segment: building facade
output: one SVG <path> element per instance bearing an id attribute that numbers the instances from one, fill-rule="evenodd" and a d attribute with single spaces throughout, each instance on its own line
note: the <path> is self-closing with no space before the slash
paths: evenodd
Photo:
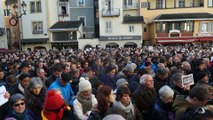
<path id="1" fill-rule="evenodd" d="M 5 14 L 4 7 L 3 8 L 4 1 L 0 1 L 0 7 L 1 5 L 0 10 L 0 49 L 8 49 L 8 43 L 6 31 L 6 28 L 4 14 Z"/>
<path id="2" fill-rule="evenodd" d="M 198 43 L 209 42 L 213 41 L 213 5 L 213 0 L 141 0 L 141 5 L 140 14 L 144 16 L 145 25 L 144 28 L 145 30 L 143 34 L 143 38 L 145 42 L 145 44 L 171 44 L 194 43 Z"/>
<path id="3" fill-rule="evenodd" d="M 100 45 L 104 47 L 140 47 L 143 41 L 142 39 L 143 27 L 144 19 L 143 21 L 143 16 L 140 16 L 139 1 L 137 0 L 109 0 L 99 0 L 99 22 L 100 38 L 99 36 Z"/>

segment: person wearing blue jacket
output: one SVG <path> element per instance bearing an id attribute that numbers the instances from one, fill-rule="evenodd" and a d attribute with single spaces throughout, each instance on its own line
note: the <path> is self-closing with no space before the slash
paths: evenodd
<path id="1" fill-rule="evenodd" d="M 70 84 L 69 83 L 69 82 L 71 79 L 69 74 L 68 73 L 64 73 L 64 71 L 61 75 L 61 78 L 56 80 L 56 81 L 52 83 L 48 89 L 48 91 L 53 89 L 54 88 L 58 88 L 61 92 L 62 95 L 65 102 L 66 103 L 71 106 L 73 106 L 74 97 L 74 93 L 72 89 Z"/>

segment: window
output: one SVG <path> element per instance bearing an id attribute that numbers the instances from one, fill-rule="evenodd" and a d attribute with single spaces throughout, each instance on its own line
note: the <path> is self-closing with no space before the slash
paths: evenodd
<path id="1" fill-rule="evenodd" d="M 192 32 L 193 30 L 193 22 L 182 22 L 181 25 L 181 31 L 184 32 Z"/>
<path id="2" fill-rule="evenodd" d="M 112 33 L 112 22 L 108 21 L 107 23 L 106 21 L 106 33 Z"/>
<path id="3" fill-rule="evenodd" d="M 30 2 L 30 12 L 32 13 L 41 12 L 42 11 L 41 6 L 41 1 L 37 1 L 33 2 Z"/>
<path id="4" fill-rule="evenodd" d="M 68 3 L 66 2 L 60 2 L 59 5 L 59 15 L 64 15 L 62 16 L 67 15 L 68 15 Z"/>
<path id="5" fill-rule="evenodd" d="M 42 22 L 33 22 L 32 24 L 33 30 L 33 34 L 43 34 L 43 26 Z"/>
<path id="6" fill-rule="evenodd" d="M 78 7 L 85 7 L 85 0 L 78 0 Z"/>
<path id="7" fill-rule="evenodd" d="M 133 5 L 132 0 L 128 0 L 128 5 L 132 5 L 132 3 Z"/>
<path id="8" fill-rule="evenodd" d="M 208 0 L 208 7 L 213 7 L 213 0 Z"/>
<path id="9" fill-rule="evenodd" d="M 213 32 L 213 22 L 201 22 L 200 25 L 199 32 L 204 33 Z"/>
<path id="10" fill-rule="evenodd" d="M 53 41 L 66 41 L 73 40 L 77 40 L 77 35 L 76 31 L 71 32 L 65 31 L 67 32 L 53 32 Z"/>
<path id="11" fill-rule="evenodd" d="M 159 33 L 165 33 L 166 31 L 166 23 L 157 23 L 156 26 L 156 32 Z"/>
<path id="12" fill-rule="evenodd" d="M 4 10 L 4 16 L 9 16 L 10 12 L 9 10 L 5 9 Z"/>
<path id="13" fill-rule="evenodd" d="M 82 25 L 85 26 L 86 26 L 86 24 L 85 17 L 79 17 L 79 20 L 82 21 Z"/>
<path id="14" fill-rule="evenodd" d="M 185 0 L 179 0 L 178 3 L 179 7 L 181 8 L 185 7 Z"/>
<path id="15" fill-rule="evenodd" d="M 134 26 L 129 26 L 129 32 L 134 32 L 135 30 L 134 31 Z"/>
<path id="16" fill-rule="evenodd" d="M 164 0 L 157 0 L 157 7 L 158 9 L 162 9 L 164 5 Z"/>

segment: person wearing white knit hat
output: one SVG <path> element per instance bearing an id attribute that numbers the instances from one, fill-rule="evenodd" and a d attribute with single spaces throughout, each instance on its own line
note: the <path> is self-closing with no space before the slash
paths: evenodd
<path id="1" fill-rule="evenodd" d="M 97 101 L 95 97 L 92 93 L 92 88 L 91 83 L 87 80 L 84 79 L 86 78 L 81 77 L 79 81 L 80 81 L 79 84 L 79 90 L 77 94 L 76 99 L 75 98 L 73 106 L 74 108 L 74 113 L 78 118 L 78 119 L 82 120 L 86 120 L 88 117 L 90 113 L 92 108 L 97 104 Z"/>

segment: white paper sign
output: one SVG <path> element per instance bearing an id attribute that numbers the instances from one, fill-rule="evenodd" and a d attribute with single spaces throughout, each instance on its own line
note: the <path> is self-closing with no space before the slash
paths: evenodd
<path id="1" fill-rule="evenodd" d="M 194 81 L 193 74 L 188 74 L 190 75 L 183 75 L 181 79 L 182 79 L 182 82 L 183 86 L 187 84 L 193 85 L 194 83 Z"/>
<path id="2" fill-rule="evenodd" d="M 4 95 L 6 93 L 6 89 L 5 86 L 1 86 L 0 89 L 0 106 L 7 102 L 9 100 L 5 98 Z"/>

